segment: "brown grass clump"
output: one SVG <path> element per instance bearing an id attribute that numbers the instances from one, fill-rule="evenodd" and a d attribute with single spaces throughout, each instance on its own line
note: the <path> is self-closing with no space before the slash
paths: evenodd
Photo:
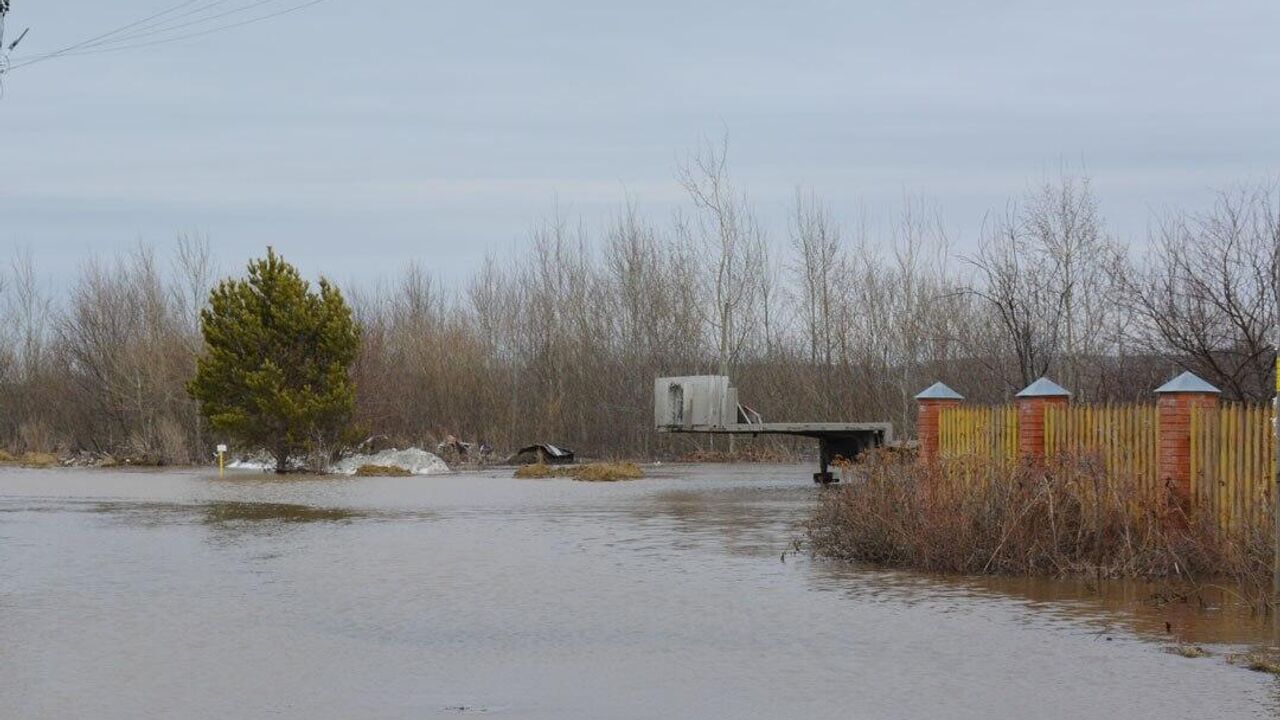
<path id="1" fill-rule="evenodd" d="M 893 460 L 852 466 L 846 473 L 847 482 L 824 492 L 807 529 L 814 551 L 822 555 L 878 565 L 954 573 L 1156 578 L 1198 583 L 1230 577 L 1252 601 L 1263 598 L 1270 583 L 1271 553 L 1268 528 L 1251 527 L 1225 534 L 1210 523 L 1188 517 L 1163 497 L 1154 497 L 1126 478 L 1108 478 L 1100 464 L 1086 457 L 1058 459 L 1043 466 L 1024 464 L 1012 467 L 983 461 L 960 461 L 928 465 Z"/>
<path id="2" fill-rule="evenodd" d="M 361 477 L 404 477 L 413 476 L 410 471 L 402 467 L 386 465 L 364 464 L 357 468 L 354 475 Z"/>
<path id="3" fill-rule="evenodd" d="M 698 463 L 778 463 L 796 461 L 799 456 L 796 452 L 776 447 L 751 447 L 733 452 L 713 450 L 699 450 L 686 453 L 677 458 L 677 462 Z"/>
<path id="4" fill-rule="evenodd" d="M 570 476 L 577 480 L 597 482 L 608 482 L 643 478 L 643 473 L 639 466 L 630 462 L 611 462 L 609 463 L 595 463 L 577 466 Z"/>
<path id="5" fill-rule="evenodd" d="M 1205 657 L 1209 655 L 1208 651 L 1201 647 L 1196 645 L 1182 644 L 1168 647 L 1168 652 L 1187 658 L 1193 659 Z"/>
<path id="6" fill-rule="evenodd" d="M 643 472 L 639 466 L 630 462 L 610 462 L 608 463 L 593 463 L 581 465 L 550 465 L 539 463 L 521 466 L 514 472 L 514 477 L 526 479 L 544 479 L 554 477 L 570 477 L 576 480 L 598 482 L 607 482 L 643 478 Z"/>
<path id="7" fill-rule="evenodd" d="M 534 463 L 520 466 L 516 470 L 514 474 L 514 478 L 529 479 L 543 479 L 557 476 L 552 467 L 544 463 Z"/>
<path id="8" fill-rule="evenodd" d="M 54 466 L 59 464 L 58 456 L 52 454 L 39 452 L 27 452 L 22 455 L 19 461 L 24 467 L 37 468 L 45 468 Z"/>
<path id="9" fill-rule="evenodd" d="M 1260 652 L 1252 652 L 1241 654 L 1231 655 L 1226 658 L 1232 664 L 1244 667 L 1254 671 L 1280 675 L 1280 659 L 1275 654 Z"/>
<path id="10" fill-rule="evenodd" d="M 0 449 L 0 463 L 9 463 L 15 461 L 15 457 L 7 451 Z"/>

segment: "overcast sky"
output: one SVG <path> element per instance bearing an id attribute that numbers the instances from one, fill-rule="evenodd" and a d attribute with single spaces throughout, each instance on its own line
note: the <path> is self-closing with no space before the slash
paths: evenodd
<path id="1" fill-rule="evenodd" d="M 1204 206 L 1218 187 L 1277 178 L 1280 166 L 1280 1 L 1096 2 L 666 2 L 434 2 L 426 0 L 329 1 L 270 20 L 182 41 L 119 52 L 63 57 L 6 74 L 0 108 L 0 250 L 30 246 L 44 271 L 64 276 L 86 257 L 145 241 L 165 246 L 182 230 L 208 233 L 225 265 L 238 265 L 272 243 L 311 273 L 358 281 L 390 274 L 410 258 L 447 277 L 464 276 L 488 252 L 508 253 L 554 208 L 599 228 L 628 194 L 644 211 L 663 219 L 682 198 L 673 176 L 678 158 L 702 138 L 729 130 L 732 168 L 778 239 L 786 235 L 781 216 L 798 182 L 815 188 L 847 219 L 860 206 L 884 213 L 907 192 L 936 202 L 962 246 L 972 242 L 984 214 L 1064 163 L 1087 166 L 1113 232 L 1141 240 L 1152 211 L 1169 205 Z M 12 0 L 7 37 L 32 28 L 12 59 L 57 49 L 163 10 L 180 0 Z M 273 0 L 263 8 L 288 8 L 302 0 Z M 227 10 L 252 0 L 221 0 Z"/>

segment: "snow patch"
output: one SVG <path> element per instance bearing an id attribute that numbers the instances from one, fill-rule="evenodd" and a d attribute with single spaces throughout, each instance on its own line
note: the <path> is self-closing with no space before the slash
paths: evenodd
<path id="1" fill-rule="evenodd" d="M 330 466 L 329 472 L 337 474 L 353 475 L 361 465 L 374 465 L 400 467 L 414 475 L 427 475 L 451 472 L 449 466 L 437 455 L 418 448 L 399 450 L 393 448 L 376 453 L 352 455 L 337 462 Z M 275 461 L 268 453 L 259 453 L 241 456 L 226 463 L 225 467 L 230 470 L 242 470 L 268 472 L 275 470 Z M 290 458 L 289 465 L 291 469 L 300 470 L 305 467 L 301 458 Z"/>
<path id="2" fill-rule="evenodd" d="M 376 453 L 350 456 L 332 465 L 329 471 L 340 474 L 353 475 L 361 465 L 373 465 L 390 466 L 402 468 L 414 475 L 431 475 L 451 472 L 448 465 L 436 455 L 419 448 L 410 448 L 403 450 L 389 449 Z"/>
<path id="3" fill-rule="evenodd" d="M 225 468 L 231 470 L 248 470 L 266 472 L 275 470 L 276 465 L 275 460 L 270 454 L 263 451 L 239 456 L 226 462 Z M 300 461 L 291 458 L 289 463 L 291 467 L 295 466 L 300 467 Z"/>

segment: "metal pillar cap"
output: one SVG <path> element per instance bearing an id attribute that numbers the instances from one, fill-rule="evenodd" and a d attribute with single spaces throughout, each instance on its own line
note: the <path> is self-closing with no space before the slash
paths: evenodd
<path id="1" fill-rule="evenodd" d="M 963 400 L 964 397 L 942 382 L 936 382 L 914 397 L 918 400 Z"/>
<path id="2" fill-rule="evenodd" d="M 1221 394 L 1220 390 L 1190 371 L 1186 371 L 1156 389 L 1154 393 L 1188 393 L 1211 394 Z"/>
<path id="3" fill-rule="evenodd" d="M 1052 397 L 1070 397 L 1072 393 L 1046 377 L 1041 377 L 1018 393 L 1014 397 L 1021 398 Z"/>

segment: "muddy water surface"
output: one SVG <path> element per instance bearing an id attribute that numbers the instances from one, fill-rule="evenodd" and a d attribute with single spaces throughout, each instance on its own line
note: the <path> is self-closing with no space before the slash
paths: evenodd
<path id="1" fill-rule="evenodd" d="M 1153 606 L 1144 587 L 1022 581 L 959 581 L 853 568 L 787 553 L 817 493 L 804 466 L 667 466 L 642 481 L 612 484 L 510 479 L 508 470 L 421 478 L 277 478 L 252 473 L 134 472 L 0 469 L 0 718 L 431 718 L 472 714 L 516 718 L 1280 718 L 1277 681 L 1212 658 L 1188 659 L 1166 653 L 1167 631 L 1220 652 L 1273 641 L 1269 624 L 1228 607 Z"/>

